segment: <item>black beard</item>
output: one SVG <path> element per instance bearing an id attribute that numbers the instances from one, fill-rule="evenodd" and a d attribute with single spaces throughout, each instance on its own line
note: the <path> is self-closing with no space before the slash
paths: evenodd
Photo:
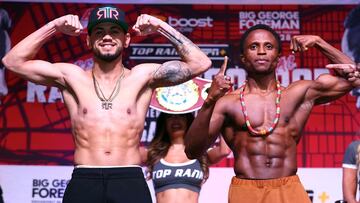
<path id="1" fill-rule="evenodd" d="M 100 53 L 100 51 L 99 50 L 94 48 L 93 51 L 95 56 L 99 59 L 107 62 L 111 62 L 117 59 L 121 54 L 121 49 L 117 49 L 115 53 L 113 54 L 104 54 Z"/>

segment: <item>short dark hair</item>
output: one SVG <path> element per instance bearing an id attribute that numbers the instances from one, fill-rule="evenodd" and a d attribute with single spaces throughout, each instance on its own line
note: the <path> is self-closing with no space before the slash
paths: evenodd
<path id="1" fill-rule="evenodd" d="M 351 10 L 347 17 L 346 18 L 344 22 L 344 27 L 346 28 L 350 28 L 360 25 L 360 5 L 358 5 L 358 6 Z"/>
<path id="2" fill-rule="evenodd" d="M 273 29 L 269 26 L 264 24 L 258 24 L 256 25 L 251 27 L 247 30 L 244 33 L 241 37 L 240 40 L 240 54 L 242 54 L 244 53 L 244 49 L 245 41 L 250 33 L 253 31 L 261 29 L 264 30 L 269 31 L 275 38 L 277 42 L 278 46 L 278 53 L 281 53 L 282 50 L 280 37 L 278 33 Z"/>

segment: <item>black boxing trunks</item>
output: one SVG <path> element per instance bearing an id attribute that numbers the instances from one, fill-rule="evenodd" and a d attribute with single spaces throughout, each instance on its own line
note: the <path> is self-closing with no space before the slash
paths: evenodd
<path id="1" fill-rule="evenodd" d="M 96 168 L 81 166 L 82 167 L 77 167 L 73 170 L 72 177 L 66 188 L 62 203 L 151 203 L 152 201 L 149 189 L 145 180 L 141 167 L 137 166 L 121 167 L 104 167 Z"/>

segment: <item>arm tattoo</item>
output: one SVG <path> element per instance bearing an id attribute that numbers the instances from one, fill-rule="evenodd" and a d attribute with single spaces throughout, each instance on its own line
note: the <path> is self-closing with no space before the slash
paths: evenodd
<path id="1" fill-rule="evenodd" d="M 179 54 L 182 59 L 190 54 L 190 51 L 189 46 L 197 49 L 200 50 L 194 43 L 180 33 L 176 31 L 169 31 L 159 27 L 158 32 L 161 34 L 171 41 L 170 42 L 174 45 L 177 50 Z"/>
<path id="2" fill-rule="evenodd" d="M 157 68 L 153 74 L 153 79 L 158 85 L 163 86 L 169 86 L 179 84 L 188 80 L 191 79 L 191 71 L 186 67 L 185 67 L 183 63 L 179 61 L 169 61 L 164 63 Z"/>

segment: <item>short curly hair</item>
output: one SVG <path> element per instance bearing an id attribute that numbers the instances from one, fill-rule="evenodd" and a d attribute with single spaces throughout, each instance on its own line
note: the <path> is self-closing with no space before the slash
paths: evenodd
<path id="1" fill-rule="evenodd" d="M 279 34 L 273 29 L 269 26 L 264 24 L 258 24 L 256 25 L 251 27 L 247 30 L 244 33 L 241 37 L 240 40 L 240 54 L 242 54 L 244 53 L 244 49 L 245 41 L 250 33 L 253 31 L 261 29 L 264 30 L 269 31 L 275 38 L 277 42 L 278 46 L 278 53 L 281 53 L 282 49 L 281 46 L 281 42 Z"/>

